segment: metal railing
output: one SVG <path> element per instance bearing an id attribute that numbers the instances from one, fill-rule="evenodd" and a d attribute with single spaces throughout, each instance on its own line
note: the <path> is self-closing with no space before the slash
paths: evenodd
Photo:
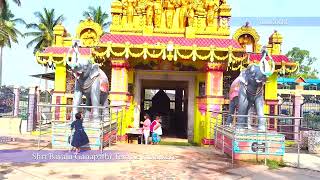
<path id="1" fill-rule="evenodd" d="M 234 162 L 234 142 L 237 140 L 236 133 L 242 133 L 253 134 L 256 136 L 251 140 L 258 142 L 265 142 L 264 147 L 257 147 L 256 156 L 256 160 L 261 159 L 260 157 L 264 158 L 264 164 L 266 165 L 269 158 L 269 155 L 272 149 L 280 147 L 271 146 L 270 144 L 274 144 L 275 141 L 267 136 L 279 134 L 286 138 L 290 135 L 294 136 L 294 141 L 289 141 L 294 143 L 294 147 L 286 146 L 286 139 L 283 139 L 283 143 L 285 147 L 283 147 L 285 152 L 289 152 L 292 150 L 296 151 L 297 154 L 295 167 L 300 167 L 301 136 L 300 123 L 285 124 L 287 123 L 279 123 L 280 121 L 284 122 L 288 121 L 293 122 L 301 122 L 302 117 L 276 116 L 269 115 L 260 117 L 253 115 L 231 115 L 233 119 L 232 126 L 226 125 L 226 120 L 228 116 L 228 111 L 223 111 L 221 112 L 210 112 L 215 115 L 210 118 L 210 138 L 214 139 L 213 143 L 215 148 L 220 148 L 223 153 L 228 152 L 231 157 L 231 162 L 233 166 Z M 239 117 L 243 117 L 248 118 L 249 127 L 241 130 L 236 128 L 236 125 L 242 125 L 236 122 Z M 266 118 L 265 125 L 266 129 L 262 131 L 257 130 L 258 123 L 258 118 Z M 231 139 L 231 144 L 230 139 L 227 141 L 226 134 L 228 134 Z M 283 131 L 283 129 L 288 129 L 289 126 L 292 131 Z M 252 148 L 252 146 L 245 146 L 241 145 L 241 147 L 248 148 Z M 270 123 L 271 119 L 274 123 Z M 219 132 L 219 138 L 217 137 Z M 262 153 L 259 151 L 262 149 Z"/>
<path id="2" fill-rule="evenodd" d="M 122 127 L 123 115 L 123 110 L 122 106 L 79 106 L 65 105 L 43 104 L 37 104 L 38 110 L 36 130 L 35 132 L 38 133 L 38 149 L 44 148 L 40 144 L 45 140 L 50 141 L 44 146 L 47 146 L 51 144 L 53 148 L 66 148 L 66 146 L 71 147 L 71 140 L 73 132 L 71 130 L 71 124 L 74 119 L 75 114 L 73 113 L 72 108 L 78 108 L 78 112 L 83 112 L 84 115 L 83 126 L 89 138 L 89 148 L 98 148 L 102 151 L 104 147 L 111 146 L 112 143 L 117 141 L 117 135 L 119 128 L 121 132 Z M 98 115 L 96 114 L 94 115 L 90 112 L 94 110 L 98 110 Z"/>

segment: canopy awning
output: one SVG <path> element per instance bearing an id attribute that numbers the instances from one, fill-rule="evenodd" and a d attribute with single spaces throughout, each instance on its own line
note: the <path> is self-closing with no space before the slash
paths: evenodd
<path id="1" fill-rule="evenodd" d="M 53 72 L 51 73 L 47 73 L 41 74 L 29 75 L 32 77 L 43 79 L 47 80 L 51 80 L 54 81 L 55 75 L 55 73 Z"/>

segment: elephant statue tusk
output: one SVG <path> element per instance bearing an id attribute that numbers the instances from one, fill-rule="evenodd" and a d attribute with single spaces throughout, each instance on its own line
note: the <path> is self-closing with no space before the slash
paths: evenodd
<path id="1" fill-rule="evenodd" d="M 273 74 L 275 70 L 275 63 L 273 59 L 269 59 L 271 60 L 271 64 L 272 68 L 270 73 Z"/>
<path id="2" fill-rule="evenodd" d="M 266 65 L 268 64 L 264 58 L 260 60 L 259 67 L 261 72 L 265 75 L 268 70 L 267 69 L 267 68 L 271 68 Z"/>
<path id="3" fill-rule="evenodd" d="M 270 76 L 274 73 L 275 69 L 275 63 L 271 58 L 270 62 L 271 60 L 271 66 L 268 61 L 264 59 L 262 59 L 259 64 L 260 68 L 260 71 L 265 75 L 268 77 Z"/>
<path id="4" fill-rule="evenodd" d="M 267 51 L 266 46 L 264 46 L 262 50 L 262 57 L 259 64 L 261 72 L 268 77 L 272 75 L 274 73 L 275 69 L 275 63 L 271 56 L 269 55 Z M 271 62 L 271 66 L 269 63 L 266 59 L 267 55 L 268 56 Z"/>

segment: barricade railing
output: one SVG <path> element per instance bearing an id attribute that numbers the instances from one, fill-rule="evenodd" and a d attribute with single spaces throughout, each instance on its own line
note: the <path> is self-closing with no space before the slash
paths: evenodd
<path id="1" fill-rule="evenodd" d="M 213 139 L 213 143 L 215 148 L 219 147 L 224 154 L 227 151 L 231 152 L 231 163 L 234 164 L 234 149 L 235 133 L 233 133 L 231 138 L 231 142 L 226 143 L 225 135 L 227 131 L 240 132 L 249 132 L 256 135 L 255 139 L 251 139 L 258 142 L 261 137 L 259 134 L 263 133 L 264 133 L 265 148 L 263 146 L 264 152 L 264 164 L 267 165 L 267 161 L 269 157 L 269 153 L 271 149 L 279 147 L 269 146 L 274 143 L 268 138 L 268 134 L 274 134 L 278 133 L 284 135 L 285 139 L 283 139 L 284 145 L 288 144 L 285 142 L 294 142 L 294 146 L 286 146 L 284 147 L 287 152 L 292 150 L 296 151 L 296 164 L 293 164 L 293 166 L 300 168 L 300 164 L 301 138 L 301 133 L 300 124 L 294 122 L 300 122 L 303 117 L 292 117 L 280 115 L 281 116 L 269 115 L 264 116 L 248 115 L 229 115 L 227 111 L 218 112 L 212 111 L 213 116 L 211 116 L 210 121 L 210 138 Z M 247 125 L 247 123 L 241 124 L 237 123 L 238 117 L 243 117 L 248 118 L 248 128 L 244 128 L 241 130 L 236 128 L 236 125 Z M 266 118 L 265 125 L 266 129 L 263 131 L 257 129 L 258 125 L 258 118 Z M 233 120 L 231 126 L 226 124 L 227 116 L 231 116 Z M 218 139 L 217 134 L 218 131 L 222 131 L 221 132 L 222 137 Z M 256 151 L 257 161 L 258 159 L 259 154 L 261 154 L 259 150 Z M 241 145 L 241 147 L 250 148 L 252 146 L 249 147 Z M 272 118 L 273 123 L 269 123 Z M 291 122 L 291 124 L 286 122 L 286 121 Z M 258 139 L 258 134 L 260 136 Z"/>
<path id="2" fill-rule="evenodd" d="M 63 147 L 67 145 L 71 147 L 70 143 L 73 131 L 71 131 L 71 124 L 74 119 L 75 121 L 75 115 L 72 110 L 73 108 L 77 108 L 78 112 L 82 112 L 84 116 L 83 123 L 84 128 L 90 140 L 95 142 L 89 142 L 90 148 L 94 147 L 98 148 L 102 151 L 104 147 L 111 146 L 112 143 L 117 141 L 117 137 L 118 129 L 122 129 L 123 113 L 123 106 L 86 106 L 82 105 L 78 106 L 68 105 L 42 104 L 38 104 L 38 118 L 36 126 L 36 133 L 38 133 L 38 149 L 44 148 L 41 146 L 41 142 L 47 139 L 53 147 L 55 142 L 59 142 L 58 139 L 62 142 L 54 145 Z M 96 110 L 97 114 L 92 113 L 93 110 Z M 93 144 L 98 141 L 99 143 Z M 50 145 L 49 142 L 46 146 Z M 69 142 L 64 142 L 67 140 Z"/>

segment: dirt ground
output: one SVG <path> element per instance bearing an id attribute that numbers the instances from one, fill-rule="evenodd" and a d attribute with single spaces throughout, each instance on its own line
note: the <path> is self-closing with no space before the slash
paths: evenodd
<path id="1" fill-rule="evenodd" d="M 125 152 L 142 157 L 163 155 L 165 157 L 173 157 L 169 160 L 138 160 L 134 159 L 112 162 L 69 163 L 71 162 L 55 163 L 50 162 L 44 163 L 20 163 L 0 162 L 0 179 L 108 179 L 166 179 L 170 180 L 179 179 L 183 180 L 192 179 L 206 180 L 207 179 L 273 179 L 318 179 L 320 176 L 320 172 L 303 169 L 299 169 L 287 167 L 276 170 L 269 170 L 268 167 L 259 165 L 251 165 L 247 163 L 241 163 L 231 164 L 230 158 L 213 149 L 213 147 L 178 146 L 160 145 L 145 145 L 135 144 L 119 143 L 109 148 L 106 148 L 105 151 L 114 150 Z M 23 135 L 25 136 L 15 136 L 14 142 L 7 142 L 0 145 L 1 150 L 37 150 L 37 140 L 35 136 Z M 44 146 L 41 151 L 50 150 L 50 148 L 45 146 L 49 141 L 49 139 L 43 141 L 41 145 Z"/>

